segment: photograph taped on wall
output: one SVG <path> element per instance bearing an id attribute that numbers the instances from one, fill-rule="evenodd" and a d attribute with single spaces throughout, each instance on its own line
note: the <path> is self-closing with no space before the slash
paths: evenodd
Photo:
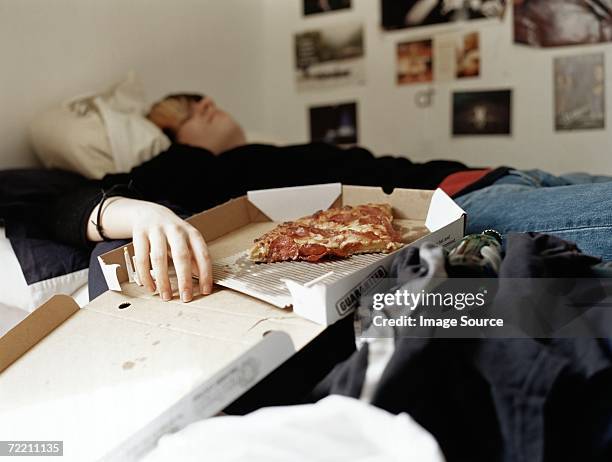
<path id="1" fill-rule="evenodd" d="M 437 34 L 434 40 L 434 72 L 436 81 L 443 82 L 448 82 L 457 79 L 480 77 L 481 60 L 479 32 L 462 33 L 452 32 L 453 33 Z"/>
<path id="2" fill-rule="evenodd" d="M 434 0 L 381 0 L 381 16 L 383 29 L 389 30 L 448 23 L 467 20 L 492 18 L 503 19 L 506 7 L 506 0 L 478 0 L 474 1 Z"/>
<path id="3" fill-rule="evenodd" d="M 331 11 L 338 10 L 347 9 L 351 7 L 351 0 L 303 0 L 303 8 L 304 16 L 315 14 L 323 13 Z"/>
<path id="4" fill-rule="evenodd" d="M 603 52 L 592 54 L 558 57 L 554 61 L 555 99 L 555 127 L 557 131 L 588 129 L 605 129 L 605 69 Z"/>
<path id="5" fill-rule="evenodd" d="M 608 42 L 612 41 L 612 6 L 609 0 L 587 0 L 583 1 L 573 0 L 514 0 L 514 42 L 535 47 L 550 47 Z"/>
<path id="6" fill-rule="evenodd" d="M 429 82 L 433 82 L 433 44 L 431 39 L 397 43 L 397 81 L 398 85 Z"/>
<path id="7" fill-rule="evenodd" d="M 468 91 L 454 92 L 452 99 L 452 136 L 487 135 L 511 135 L 512 103 L 512 90 L 506 89 L 504 90 L 476 91 Z"/>
<path id="8" fill-rule="evenodd" d="M 358 140 L 357 107 L 357 102 L 352 102 L 340 104 L 312 107 L 309 109 L 310 121 L 310 137 L 312 142 L 320 141 L 332 144 L 346 145 L 347 144 L 356 144 Z"/>
<path id="9" fill-rule="evenodd" d="M 297 87 L 298 91 L 306 91 L 352 84 L 365 84 L 364 38 L 363 25 L 359 23 L 345 23 L 326 27 L 321 29 L 302 32 L 295 35 L 295 66 Z"/>
<path id="10" fill-rule="evenodd" d="M 463 34 L 457 46 L 456 55 L 457 62 L 456 77 L 459 78 L 478 77 L 480 74 L 480 49 L 479 45 L 480 41 L 478 32 L 470 32 L 472 33 Z"/>

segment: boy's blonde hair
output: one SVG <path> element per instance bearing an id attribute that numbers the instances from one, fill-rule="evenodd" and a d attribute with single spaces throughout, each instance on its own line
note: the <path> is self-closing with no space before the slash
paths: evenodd
<path id="1" fill-rule="evenodd" d="M 168 95 L 153 105 L 146 117 L 161 129 L 172 142 L 176 141 L 176 137 L 179 127 L 191 116 L 192 104 L 201 101 L 204 97 L 204 95 L 192 93 L 180 93 Z"/>

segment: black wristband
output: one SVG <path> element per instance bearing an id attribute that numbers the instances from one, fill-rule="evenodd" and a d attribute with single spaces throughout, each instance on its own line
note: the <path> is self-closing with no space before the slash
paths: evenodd
<path id="1" fill-rule="evenodd" d="M 140 196 L 133 185 L 133 181 L 130 181 L 128 185 L 115 185 L 107 190 L 101 190 L 101 198 L 98 205 L 97 217 L 95 223 L 92 219 L 92 223 L 96 228 L 96 230 L 103 241 L 109 241 L 114 240 L 107 237 L 104 233 L 104 229 L 101 223 L 102 212 L 104 203 L 111 197 L 122 196 L 124 195 L 129 197 Z"/>

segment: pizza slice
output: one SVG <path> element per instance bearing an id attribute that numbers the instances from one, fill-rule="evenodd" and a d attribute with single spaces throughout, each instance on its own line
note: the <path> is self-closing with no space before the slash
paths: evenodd
<path id="1" fill-rule="evenodd" d="M 393 226 L 392 207 L 388 204 L 367 204 L 355 206 L 346 206 L 317 212 L 312 215 L 281 224 L 256 240 L 249 252 L 249 258 L 255 262 L 273 262 L 303 260 L 312 262 L 331 257 L 347 257 L 351 255 L 365 253 L 391 252 L 403 246 L 401 233 Z"/>

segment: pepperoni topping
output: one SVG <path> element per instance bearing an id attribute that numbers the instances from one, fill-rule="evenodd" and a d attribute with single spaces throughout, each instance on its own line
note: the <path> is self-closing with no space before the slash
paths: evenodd
<path id="1" fill-rule="evenodd" d="M 394 228 L 393 224 L 390 222 L 386 222 L 385 225 L 386 230 L 391 240 L 395 242 L 401 242 L 401 232 Z"/>
<path id="2" fill-rule="evenodd" d="M 385 215 L 385 211 L 380 207 L 378 207 L 365 205 L 359 207 L 364 213 L 369 215 L 376 216 L 383 216 Z"/>
<path id="3" fill-rule="evenodd" d="M 285 222 L 255 242 L 262 243 L 268 249 L 266 261 L 304 260 L 314 262 L 318 261 L 328 256 L 346 257 L 354 253 L 358 253 L 366 248 L 375 249 L 382 252 L 391 250 L 396 245 L 401 243 L 401 234 L 393 225 L 390 204 L 368 204 L 359 206 L 345 206 L 317 212 L 311 216 L 302 218 L 292 222 Z"/>
<path id="4" fill-rule="evenodd" d="M 328 254 L 328 250 L 325 246 L 317 244 L 308 244 L 300 247 L 299 252 L 300 256 L 306 260 L 311 262 L 318 261 L 324 257 Z"/>
<path id="5" fill-rule="evenodd" d="M 294 260 L 298 258 L 299 253 L 297 244 L 290 237 L 286 236 L 279 236 L 270 242 L 269 247 L 270 250 L 269 255 L 269 261 L 275 261 Z"/>
<path id="6" fill-rule="evenodd" d="M 349 213 L 339 213 L 329 217 L 329 221 L 331 221 L 337 223 L 345 224 L 350 223 L 350 222 L 355 220 L 356 217 Z"/>
<path id="7" fill-rule="evenodd" d="M 364 231 L 366 232 L 353 232 L 353 234 L 360 236 L 360 237 L 372 240 L 379 240 L 381 239 L 380 236 L 373 232 L 369 231 Z"/>

